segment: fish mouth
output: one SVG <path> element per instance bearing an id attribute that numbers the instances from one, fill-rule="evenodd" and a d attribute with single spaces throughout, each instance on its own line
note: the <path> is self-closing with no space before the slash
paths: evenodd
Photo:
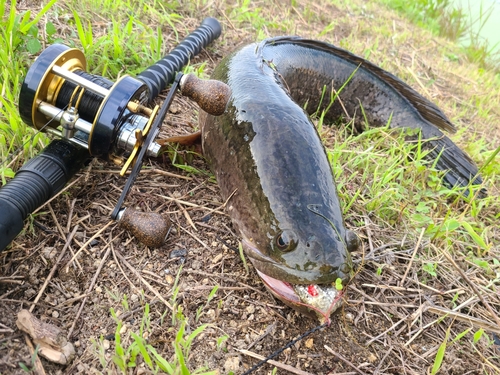
<path id="1" fill-rule="evenodd" d="M 256 269 L 257 272 L 270 292 L 279 299 L 289 306 L 299 311 L 308 315 L 316 315 L 322 323 L 329 323 L 331 314 L 340 307 L 342 303 L 343 291 L 337 289 L 335 285 L 325 284 L 318 285 L 316 284 L 292 284 L 269 276 Z"/>

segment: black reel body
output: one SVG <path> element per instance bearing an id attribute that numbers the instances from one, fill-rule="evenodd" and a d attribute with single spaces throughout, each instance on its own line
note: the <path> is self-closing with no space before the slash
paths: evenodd
<path id="1" fill-rule="evenodd" d="M 141 145 L 156 112 L 146 107 L 149 96 L 148 87 L 141 80 L 128 76 L 124 76 L 114 83 L 105 78 L 87 73 L 85 57 L 81 51 L 57 44 L 50 46 L 41 54 L 30 68 L 22 86 L 19 101 L 20 115 L 25 122 L 39 130 L 48 132 L 65 139 L 81 147 L 86 148 L 91 156 L 112 160 L 127 167 L 133 162 L 133 157 Z M 147 156 L 158 156 L 160 146 L 154 143 L 148 147 Z M 125 163 L 122 157 L 126 153 L 130 154 L 132 159 Z"/>

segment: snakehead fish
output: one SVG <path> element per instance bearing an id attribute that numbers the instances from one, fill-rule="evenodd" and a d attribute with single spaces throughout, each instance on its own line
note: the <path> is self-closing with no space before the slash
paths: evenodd
<path id="1" fill-rule="evenodd" d="M 211 77 L 228 84 L 232 92 L 225 113 L 218 117 L 200 113 L 203 151 L 215 174 L 224 199 L 229 198 L 227 207 L 233 223 L 239 233 L 245 253 L 272 294 L 297 310 L 315 315 L 325 322 L 341 302 L 340 281 L 345 284 L 351 276 L 352 266 L 349 253 L 358 246 L 356 235 L 346 229 L 330 164 L 316 129 L 303 108 L 317 110 L 325 86 L 328 93 L 334 88 L 340 93 L 340 100 L 349 114 L 363 111 L 370 125 L 417 129 L 430 152 L 429 157 L 437 160 L 436 168 L 448 171 L 443 180 L 447 185 L 481 184 L 477 168 L 469 157 L 440 131 L 454 131 L 454 126 L 438 108 L 396 77 L 362 58 L 327 43 L 295 37 L 278 37 L 242 47 L 222 60 Z M 337 101 L 329 110 L 330 117 L 342 116 L 344 110 Z"/>

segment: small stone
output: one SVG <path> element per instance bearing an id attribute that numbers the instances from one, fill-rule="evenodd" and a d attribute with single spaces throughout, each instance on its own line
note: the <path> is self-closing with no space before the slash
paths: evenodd
<path id="1" fill-rule="evenodd" d="M 25 298 L 26 296 L 26 299 L 29 299 L 34 296 L 37 293 L 33 288 L 29 288 L 31 289 L 27 289 L 24 293 Z"/>
<path id="2" fill-rule="evenodd" d="M 97 294 L 101 294 L 102 292 L 102 288 L 99 286 L 98 285 L 95 289 L 95 291 Z"/>
<path id="3" fill-rule="evenodd" d="M 124 324 L 120 329 L 119 333 L 123 335 L 124 334 L 126 333 L 128 329 L 127 325 Z"/>
<path id="4" fill-rule="evenodd" d="M 209 309 L 205 314 L 210 320 L 214 320 L 215 316 L 215 310 L 213 309 Z"/>
<path id="5" fill-rule="evenodd" d="M 110 347 L 110 341 L 106 339 L 105 338 L 102 343 L 104 350 L 108 350 Z"/>
<path id="6" fill-rule="evenodd" d="M 175 249 L 170 252 L 169 257 L 170 259 L 177 258 L 181 258 L 186 257 L 187 253 L 187 250 L 185 249 Z"/>
<path id="7" fill-rule="evenodd" d="M 367 358 L 370 363 L 375 363 L 377 360 L 377 356 L 372 353 L 370 353 L 368 357 L 369 358 Z"/>
<path id="8" fill-rule="evenodd" d="M 50 260 L 51 259 L 55 258 L 55 257 L 57 254 L 57 249 L 54 247 L 45 247 L 42 252 L 42 253 L 45 258 Z"/>
<path id="9" fill-rule="evenodd" d="M 314 344 L 313 338 L 311 338 L 307 340 L 306 339 L 305 344 L 306 348 L 311 349 L 313 348 Z"/>
<path id="10" fill-rule="evenodd" d="M 222 258 L 222 253 L 220 253 L 216 255 L 214 259 L 212 259 L 212 263 L 214 264 L 219 263 L 219 262 Z"/>
<path id="11" fill-rule="evenodd" d="M 84 368 L 83 364 L 78 364 L 77 367 L 78 372 L 84 372 L 85 370 L 85 366 Z"/>
<path id="12" fill-rule="evenodd" d="M 78 340 L 74 342 L 74 346 L 76 347 L 80 347 L 81 345 L 80 341 Z"/>
<path id="13" fill-rule="evenodd" d="M 354 321 L 354 317 L 352 313 L 346 313 L 345 316 L 345 318 L 347 322 L 352 324 Z"/>
<path id="14" fill-rule="evenodd" d="M 237 357 L 229 357 L 224 364 L 224 369 L 229 372 L 230 371 L 234 371 L 239 370 L 240 366 L 240 359 Z"/>
<path id="15" fill-rule="evenodd" d="M 172 285 L 174 282 L 174 277 L 171 275 L 167 274 L 166 276 L 165 274 L 165 280 L 168 284 Z"/>
<path id="16" fill-rule="evenodd" d="M 51 315 L 52 315 L 53 318 L 58 318 L 59 316 L 59 312 L 54 310 Z"/>
<path id="17" fill-rule="evenodd" d="M 136 302 L 138 299 L 138 295 L 134 294 L 132 294 L 131 297 L 130 296 L 132 302 Z"/>
<path id="18" fill-rule="evenodd" d="M 255 311 L 255 305 L 252 304 L 252 305 L 247 306 L 246 308 L 246 312 L 249 314 L 253 314 Z"/>

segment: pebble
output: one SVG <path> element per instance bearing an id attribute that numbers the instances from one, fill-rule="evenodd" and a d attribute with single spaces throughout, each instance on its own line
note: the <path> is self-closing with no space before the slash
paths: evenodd
<path id="1" fill-rule="evenodd" d="M 52 315 L 53 318 L 58 318 L 59 316 L 59 312 L 57 311 L 53 311 L 51 315 Z"/>
<path id="2" fill-rule="evenodd" d="M 187 250 L 185 249 L 175 249 L 170 252 L 169 257 L 170 259 L 177 258 L 182 258 L 186 257 L 187 253 Z"/>
<path id="3" fill-rule="evenodd" d="M 354 317 L 352 313 L 346 313 L 345 316 L 346 321 L 350 323 L 353 323 L 354 321 Z"/>
<path id="4" fill-rule="evenodd" d="M 172 285 L 174 282 L 174 277 L 172 275 L 168 274 L 166 275 L 165 276 L 165 280 L 168 284 Z"/>
<path id="5" fill-rule="evenodd" d="M 255 305 L 250 305 L 246 308 L 246 312 L 249 314 L 253 314 L 255 311 Z"/>
<path id="6" fill-rule="evenodd" d="M 138 295 L 134 294 L 132 294 L 131 297 L 130 296 L 132 302 L 136 302 L 138 299 Z"/>
<path id="7" fill-rule="evenodd" d="M 307 340 L 306 339 L 305 344 L 306 348 L 311 349 L 313 348 L 314 344 L 313 338 L 311 338 Z"/>
<path id="8" fill-rule="evenodd" d="M 240 362 L 238 357 L 228 357 L 225 362 L 224 367 L 227 372 L 231 371 L 235 371 L 239 369 L 239 362 Z"/>
<path id="9" fill-rule="evenodd" d="M 222 259 L 223 255 L 222 253 L 219 253 L 217 256 L 216 255 L 212 261 L 213 264 L 216 264 L 217 263 Z"/>
<path id="10" fill-rule="evenodd" d="M 102 343 L 104 350 L 108 350 L 110 347 L 110 341 L 106 339 L 105 338 Z"/>
<path id="11" fill-rule="evenodd" d="M 123 335 L 124 334 L 126 333 L 128 329 L 127 325 L 124 324 L 121 328 L 119 332 L 119 333 Z"/>
<path id="12" fill-rule="evenodd" d="M 42 252 L 42 253 L 45 258 L 50 260 L 51 259 L 55 258 L 57 251 L 55 247 L 45 247 Z"/>
<path id="13" fill-rule="evenodd" d="M 102 292 L 102 288 L 99 286 L 98 285 L 95 289 L 95 291 L 97 294 L 101 294 Z"/>

